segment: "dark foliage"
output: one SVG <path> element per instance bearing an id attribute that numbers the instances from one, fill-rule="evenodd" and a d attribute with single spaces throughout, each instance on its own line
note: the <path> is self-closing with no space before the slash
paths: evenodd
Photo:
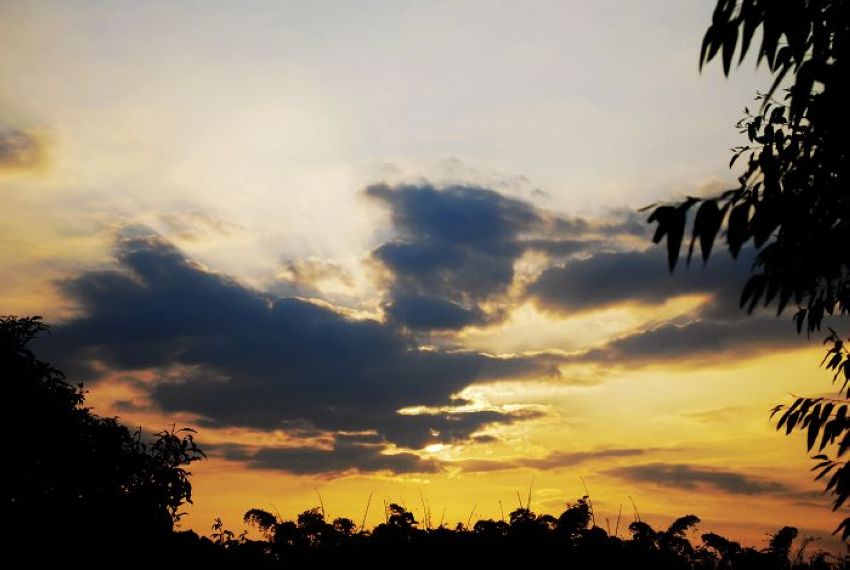
<path id="1" fill-rule="evenodd" d="M 655 206 L 649 221 L 658 223 L 654 242 L 666 239 L 670 271 L 676 267 L 690 211 L 696 207 L 687 259 L 690 263 L 697 241 L 705 263 L 716 240 L 723 230 L 727 248 L 734 258 L 750 240 L 757 252 L 750 277 L 744 285 L 739 303 L 751 313 L 758 305 L 775 306 L 778 316 L 790 305 L 796 305 L 794 319 L 798 332 L 819 330 L 827 316 L 846 316 L 850 310 L 850 162 L 850 62 L 850 3 L 845 0 L 718 0 L 711 24 L 703 39 L 700 66 L 721 54 L 724 72 L 728 75 L 736 50 L 740 46 L 739 62 L 746 56 L 757 30 L 761 30 L 757 61 L 765 60 L 775 79 L 769 91 L 756 99 L 760 102 L 756 113 L 747 109 L 738 126 L 749 142 L 733 150 L 730 168 L 741 158 L 747 163 L 736 187 L 712 198 L 688 198 L 680 203 Z M 824 363 L 840 386 L 839 399 L 799 398 L 789 407 L 777 405 L 772 414 L 782 411 L 776 429 L 806 431 L 808 450 L 817 449 L 816 479 L 825 481 L 825 491 L 834 496 L 833 510 L 841 509 L 850 494 L 850 468 L 843 458 L 850 447 L 850 421 L 846 412 L 850 397 L 850 359 L 842 338 L 832 328 L 826 341 L 830 346 Z M 850 540 L 850 517 L 846 517 L 835 530 Z M 791 82 L 783 97 L 775 98 L 784 80 Z"/>
<path id="2" fill-rule="evenodd" d="M 48 328 L 39 317 L 17 318 L 3 316 L 0 320 L 0 369 L 8 404 L 4 419 L 5 427 L 6 479 L 4 503 L 7 520 L 20 529 L 13 546 L 34 562 L 60 557 L 71 560 L 104 560 L 118 552 L 138 556 L 165 548 L 172 535 L 174 524 L 181 516 L 181 506 L 191 501 L 190 473 L 183 467 L 204 456 L 193 440 L 191 430 L 170 430 L 159 432 L 151 443 L 145 442 L 140 430 L 131 432 L 114 418 L 99 417 L 86 408 L 82 386 L 69 384 L 61 372 L 37 358 L 27 347 L 28 342 Z"/>
<path id="3" fill-rule="evenodd" d="M 252 509 L 245 513 L 244 521 L 260 531 L 265 540 L 258 541 L 222 529 L 221 520 L 216 521 L 211 539 L 192 537 L 192 547 L 209 562 L 220 560 L 238 561 L 248 567 L 409 568 L 523 568 L 550 565 L 563 568 L 718 569 L 807 569 L 848 568 L 848 561 L 821 551 L 805 553 L 810 540 L 795 544 L 797 529 L 786 526 L 770 537 L 767 546 L 761 549 L 749 548 L 712 533 L 699 535 L 696 528 L 701 519 L 691 514 L 675 520 L 667 530 L 656 530 L 638 519 L 625 529 L 616 529 L 613 534 L 593 524 L 592 508 L 586 496 L 566 508 L 560 517 L 541 515 L 522 507 L 510 513 L 509 520 L 479 520 L 470 529 L 460 522 L 453 530 L 442 525 L 436 528 L 421 528 L 413 514 L 398 504 L 387 504 L 384 522 L 370 531 L 355 532 L 351 519 L 337 519 L 328 524 L 320 507 L 299 514 L 295 521 L 286 521 L 262 509 Z"/>

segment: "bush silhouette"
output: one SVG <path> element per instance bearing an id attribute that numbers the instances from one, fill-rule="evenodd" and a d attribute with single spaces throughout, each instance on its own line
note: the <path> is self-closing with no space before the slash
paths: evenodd
<path id="1" fill-rule="evenodd" d="M 745 165 L 737 186 L 713 197 L 689 197 L 678 203 L 655 206 L 648 222 L 658 222 L 653 242 L 666 241 L 670 271 L 674 271 L 684 241 L 690 211 L 694 211 L 687 257 L 689 263 L 698 244 L 705 263 L 721 235 L 731 256 L 738 257 L 748 242 L 755 253 L 750 276 L 741 290 L 740 305 L 751 313 L 759 306 L 775 307 L 777 316 L 793 306 L 797 332 L 820 330 L 824 320 L 850 315 L 850 191 L 850 143 L 850 57 L 850 4 L 845 0 L 717 0 L 711 23 L 705 34 L 699 59 L 700 67 L 716 58 L 722 60 L 724 74 L 729 75 L 736 50 L 740 48 L 739 64 L 749 52 L 756 51 L 758 63 L 764 60 L 775 79 L 767 93 L 758 95 L 759 107 L 754 113 L 745 107 L 745 116 L 737 126 L 748 142 L 734 149 L 730 169 L 738 161 Z M 798 398 L 791 406 L 777 405 L 772 414 L 782 411 L 776 429 L 806 431 L 808 452 L 815 452 L 817 479 L 824 481 L 825 491 L 833 496 L 833 510 L 839 511 L 850 497 L 850 465 L 845 457 L 850 448 L 850 354 L 846 338 L 830 328 L 825 342 L 830 346 L 823 364 L 833 372 L 833 383 L 839 385 L 838 398 Z M 835 532 L 850 541 L 850 517 L 844 516 Z M 790 84 L 783 97 L 777 91 L 785 80 Z"/>
<path id="2" fill-rule="evenodd" d="M 37 358 L 27 346 L 36 336 L 48 330 L 39 317 L 2 317 L 0 321 L 0 363 L 8 403 L 5 449 L 12 460 L 7 463 L 6 506 L 8 518 L 28 533 L 16 546 L 31 549 L 30 557 L 57 556 L 57 550 L 37 548 L 46 530 L 51 546 L 68 548 L 64 555 L 87 559 L 107 556 L 108 552 L 164 548 L 181 513 L 180 507 L 191 500 L 190 474 L 184 467 L 204 456 L 193 440 L 191 430 L 170 430 L 159 432 L 151 443 L 145 442 L 141 429 L 131 432 L 114 418 L 99 417 L 85 407 L 85 394 L 81 385 L 74 386 L 67 381 L 63 373 Z"/>

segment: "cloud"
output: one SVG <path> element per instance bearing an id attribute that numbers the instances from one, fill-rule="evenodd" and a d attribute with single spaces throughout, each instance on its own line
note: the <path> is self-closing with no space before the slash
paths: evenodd
<path id="1" fill-rule="evenodd" d="M 689 267 L 680 267 L 671 275 L 667 268 L 665 254 L 658 247 L 642 251 L 600 252 L 583 259 L 576 259 L 546 269 L 527 289 L 527 295 L 540 307 L 554 312 L 572 314 L 627 302 L 646 304 L 659 304 L 675 296 L 689 294 L 708 294 L 726 298 L 731 297 L 737 303 L 739 292 L 750 272 L 750 264 L 744 259 L 734 260 L 727 256 L 719 255 L 705 267 L 696 263 Z"/>
<path id="2" fill-rule="evenodd" d="M 343 438 L 336 441 L 330 449 L 310 447 L 262 447 L 256 448 L 235 444 L 220 445 L 213 448 L 213 453 L 226 459 L 243 462 L 251 469 L 267 469 L 301 475 L 340 475 L 352 473 L 390 472 L 398 474 L 409 473 L 432 473 L 441 470 L 438 461 L 423 458 L 416 454 L 408 452 L 394 453 L 385 453 L 383 447 L 372 443 L 354 440 L 347 440 Z"/>
<path id="3" fill-rule="evenodd" d="M 693 490 L 707 488 L 724 493 L 740 495 L 754 495 L 777 494 L 789 491 L 787 486 L 778 482 L 756 478 L 741 473 L 686 464 L 651 463 L 608 469 L 606 473 L 637 483 L 648 483 L 665 487 L 686 490 Z"/>
<path id="4" fill-rule="evenodd" d="M 745 357 L 778 347 L 801 346 L 802 341 L 789 318 L 777 318 L 761 308 L 750 315 L 739 307 L 740 292 L 750 273 L 752 252 L 745 251 L 737 261 L 726 255 L 715 256 L 705 268 L 699 263 L 678 268 L 672 275 L 667 269 L 665 255 L 659 247 L 643 251 L 599 252 L 585 258 L 572 260 L 546 269 L 526 290 L 526 294 L 536 305 L 554 313 L 571 315 L 625 303 L 648 305 L 659 304 L 681 295 L 703 295 L 707 300 L 689 315 L 681 315 L 666 322 L 654 323 L 611 340 L 602 346 L 587 350 L 575 358 L 579 361 L 612 364 L 649 363 L 718 355 Z"/>
<path id="5" fill-rule="evenodd" d="M 551 470 L 575 467 L 588 462 L 602 461 L 615 458 L 643 456 L 655 451 L 654 449 L 632 448 L 612 448 L 595 450 L 566 452 L 562 451 L 554 451 L 540 458 L 533 458 L 513 460 L 470 460 L 458 462 L 457 466 L 466 472 L 486 472 L 513 469 L 529 468 L 543 470 Z"/>
<path id="6" fill-rule="evenodd" d="M 388 206 L 394 227 L 401 239 L 380 245 L 372 254 L 394 275 L 394 288 L 409 293 L 424 293 L 443 296 L 450 300 L 481 301 L 506 290 L 513 280 L 513 262 L 523 251 L 518 236 L 538 227 L 544 220 L 530 203 L 508 198 L 491 190 L 477 187 L 455 186 L 439 190 L 429 185 L 406 185 L 394 187 L 375 185 L 367 188 L 366 194 Z"/>
<path id="7" fill-rule="evenodd" d="M 805 339 L 800 338 L 790 319 L 780 319 L 769 317 L 743 317 L 735 320 L 697 320 L 681 323 L 667 323 L 642 331 L 638 331 L 614 340 L 601 347 L 588 350 L 576 359 L 582 361 L 616 364 L 656 363 L 666 361 L 724 355 L 734 358 L 745 358 L 779 347 L 797 347 L 804 346 Z"/>
<path id="8" fill-rule="evenodd" d="M 479 307 L 475 306 L 468 308 L 438 296 L 421 294 L 414 295 L 398 294 L 385 310 L 390 320 L 404 325 L 414 330 L 430 330 L 441 329 L 456 330 L 472 325 L 479 325 L 487 322 L 487 316 Z"/>
<path id="9" fill-rule="evenodd" d="M 314 286 L 318 283 L 325 281 L 336 281 L 346 286 L 353 286 L 353 278 L 346 268 L 334 261 L 313 257 L 303 259 L 285 260 L 275 273 L 275 278 L 296 284 Z"/>
<path id="10" fill-rule="evenodd" d="M 46 152 L 44 142 L 31 132 L 7 127 L 0 127 L 0 171 L 9 170 L 35 170 L 42 166 L 46 159 Z"/>
<path id="11" fill-rule="evenodd" d="M 185 241 L 198 241 L 205 236 L 214 235 L 228 236 L 234 233 L 244 231 L 244 228 L 213 213 L 197 210 L 188 210 L 177 212 L 163 212 L 158 215 L 158 220 L 167 234 Z"/>
<path id="12" fill-rule="evenodd" d="M 529 459 L 522 462 L 525 466 L 545 470 L 571 467 L 588 462 L 614 458 L 642 456 L 654 451 L 653 449 L 631 448 L 614 448 L 612 449 L 604 449 L 585 451 L 570 452 L 556 451 L 538 459 Z"/>
<path id="13" fill-rule="evenodd" d="M 379 184 L 368 187 L 364 193 L 388 208 L 397 239 L 379 245 L 371 255 L 389 274 L 386 311 L 397 324 L 415 329 L 458 329 L 500 319 L 504 312 L 487 313 L 481 304 L 503 301 L 515 279 L 514 264 L 528 251 L 536 251 L 558 259 L 598 249 L 603 244 L 634 231 L 634 220 L 618 211 L 608 220 L 592 220 L 559 216 L 539 208 L 526 201 L 505 196 L 488 188 L 458 185 L 438 188 L 428 184 L 391 186 Z M 434 317 L 430 321 L 424 313 L 434 309 Z"/>
<path id="14" fill-rule="evenodd" d="M 179 250 L 156 235 L 136 234 L 120 239 L 116 251 L 117 268 L 86 272 L 63 283 L 64 292 L 79 305 L 80 316 L 56 327 L 48 347 L 55 355 L 53 360 L 77 374 L 94 378 L 93 363 L 112 371 L 159 370 L 162 379 L 147 386 L 151 401 L 166 412 L 189 412 L 200 416 L 200 424 L 217 427 L 236 426 L 266 430 L 283 429 L 296 423 L 327 431 L 376 431 L 386 442 L 417 449 L 431 442 L 465 440 L 487 425 L 509 423 L 533 417 L 526 411 L 455 409 L 452 395 L 477 382 L 533 375 L 555 375 L 555 366 L 544 357 L 499 358 L 470 352 L 450 352 L 419 349 L 414 339 L 379 321 L 350 319 L 328 307 L 293 298 L 277 298 L 248 288 L 229 277 L 215 273 L 185 258 Z M 415 415 L 398 414 L 396 410 L 417 406 L 443 407 L 438 412 Z M 181 374 L 167 374 L 177 366 Z"/>
<path id="15" fill-rule="evenodd" d="M 351 301 L 345 294 L 354 292 L 356 285 L 355 276 L 342 264 L 333 260 L 316 257 L 283 260 L 273 274 L 276 281 L 272 285 L 276 294 L 283 296 L 295 296 L 322 300 L 327 301 L 331 298 Z"/>
<path id="16" fill-rule="evenodd" d="M 682 413 L 683 417 L 689 418 L 702 423 L 712 423 L 727 422 L 734 419 L 740 415 L 742 408 L 739 406 L 723 406 L 714 408 Z"/>

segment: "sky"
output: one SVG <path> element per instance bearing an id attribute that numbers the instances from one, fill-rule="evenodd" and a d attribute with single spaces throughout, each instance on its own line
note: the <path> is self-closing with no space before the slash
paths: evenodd
<path id="1" fill-rule="evenodd" d="M 249 507 L 269 508 L 289 518 L 322 502 L 329 515 L 361 519 L 372 494 L 366 526 L 383 521 L 382 501 L 405 503 L 420 520 L 425 509 L 449 523 L 499 516 L 531 498 L 531 508 L 556 514 L 589 491 L 599 523 L 623 530 L 635 513 L 659 527 L 692 512 L 704 519 L 699 527 L 759 546 L 784 523 L 827 538 L 837 522 L 811 476 L 803 439 L 776 434 L 767 411 L 795 394 L 821 394 L 829 388 L 818 341 L 797 337 L 789 318 L 739 312 L 736 303 L 752 252 L 735 261 L 725 252 L 670 275 L 641 208 L 656 202 L 717 192 L 734 185 L 729 148 L 742 142 L 733 124 L 770 77 L 747 59 L 727 80 L 715 64 L 699 72 L 696 58 L 714 3 L 707 1 L 436 1 L 292 2 L 272 0 L 147 2 L 6 0 L 0 4 L 0 264 L 0 314 L 42 314 L 54 328 L 37 350 L 86 386 L 94 412 L 154 431 L 172 425 L 194 427 L 209 459 L 192 466 L 195 499 L 181 525 L 204 533 L 217 515 L 236 530 Z"/>

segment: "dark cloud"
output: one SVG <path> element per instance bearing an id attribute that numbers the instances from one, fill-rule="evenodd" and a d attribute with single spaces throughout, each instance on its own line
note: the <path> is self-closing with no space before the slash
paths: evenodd
<path id="1" fill-rule="evenodd" d="M 415 329 L 458 329 L 500 318 L 499 314 L 485 315 L 480 303 L 497 300 L 506 294 L 514 279 L 514 264 L 526 251 L 535 250 L 560 258 L 597 248 L 600 244 L 599 231 L 615 233 L 623 229 L 606 223 L 601 225 L 582 219 L 556 216 L 522 200 L 507 197 L 487 188 L 472 186 L 452 186 L 440 189 L 427 184 L 394 186 L 376 185 L 367 188 L 366 194 L 387 206 L 398 238 L 377 247 L 371 255 L 390 273 L 387 307 L 389 315 L 399 324 Z M 435 310 L 433 324 L 423 317 L 428 305 Z"/>
<path id="2" fill-rule="evenodd" d="M 437 461 L 423 458 L 411 452 L 385 453 L 382 446 L 356 441 L 343 441 L 337 440 L 331 448 L 327 449 L 311 447 L 264 447 L 256 448 L 232 444 L 221 445 L 213 448 L 213 453 L 226 459 L 244 462 L 249 468 L 275 470 L 300 475 L 339 475 L 351 473 L 365 473 L 386 471 L 398 474 L 407 473 L 429 473 L 439 471 L 441 466 Z"/>
<path id="3" fill-rule="evenodd" d="M 115 252 L 119 268 L 85 273 L 62 284 L 67 295 L 80 305 L 81 316 L 57 327 L 47 349 L 55 352 L 55 360 L 83 375 L 91 362 L 113 371 L 152 369 L 165 371 L 161 380 L 148 386 L 150 400 L 167 412 L 185 411 L 200 415 L 203 426 L 239 426 L 265 430 L 283 429 L 296 423 L 328 431 L 376 431 L 389 443 L 417 448 L 433 441 L 464 440 L 486 425 L 530 418 L 530 412 L 493 410 L 461 411 L 450 397 L 472 383 L 531 374 L 542 375 L 555 374 L 554 366 L 544 358 L 497 358 L 469 352 L 447 352 L 418 349 L 414 340 L 391 327 L 373 320 L 352 320 L 326 307 L 293 298 L 276 299 L 243 286 L 229 277 L 213 273 L 186 259 L 178 249 L 156 236 L 137 235 L 121 239 Z M 416 406 L 438 407 L 438 412 L 415 415 L 398 414 L 396 410 Z M 177 365 L 181 374 L 165 374 Z"/>
<path id="4" fill-rule="evenodd" d="M 532 459 L 506 460 L 471 460 L 459 462 L 456 465 L 466 472 L 486 472 L 513 469 L 527 468 L 543 470 L 554 470 L 574 467 L 588 462 L 601 461 L 614 458 L 643 456 L 656 451 L 652 449 L 631 448 L 615 448 L 573 452 L 555 451 L 540 458 Z"/>
<path id="5" fill-rule="evenodd" d="M 720 255 L 706 266 L 696 263 L 689 267 L 681 266 L 672 274 L 668 271 L 665 253 L 659 247 L 643 251 L 601 252 L 587 258 L 572 260 L 544 271 L 527 289 L 527 294 L 540 307 L 560 313 L 573 313 L 601 308 L 619 303 L 630 302 L 646 304 L 658 304 L 678 295 L 703 293 L 730 298 L 737 304 L 739 292 L 750 270 L 750 263 L 744 258 L 735 261 L 731 257 Z"/>
<path id="6" fill-rule="evenodd" d="M 534 239 L 529 239 L 522 242 L 525 247 L 529 249 L 538 251 L 557 257 L 569 256 L 575 254 L 588 251 L 590 249 L 600 246 L 602 242 L 588 239 L 571 239 L 567 238 L 561 239 L 547 239 L 538 238 Z"/>
<path id="7" fill-rule="evenodd" d="M 450 409 L 431 412 L 412 414 L 383 413 L 373 415 L 369 421 L 355 423 L 347 418 L 345 424 L 329 424 L 332 429 L 349 429 L 345 426 L 353 425 L 358 429 L 377 429 L 393 443 L 402 446 L 412 448 L 421 448 L 430 443 L 443 442 L 458 442 L 469 440 L 478 431 L 487 425 L 508 425 L 521 421 L 539 418 L 543 415 L 542 411 L 529 409 L 508 411 L 496 410 L 454 411 Z"/>
<path id="8" fill-rule="evenodd" d="M 434 330 L 443 329 L 456 330 L 472 325 L 479 325 L 487 322 L 487 315 L 479 308 L 475 306 L 468 308 L 438 296 L 421 294 L 415 295 L 398 294 L 386 309 L 387 317 L 393 322 L 398 322 L 414 330 Z"/>
<path id="9" fill-rule="evenodd" d="M 6 127 L 0 127 L 0 170 L 26 170 L 35 169 L 41 166 L 45 159 L 45 151 L 43 142 L 30 132 Z"/>
<path id="10" fill-rule="evenodd" d="M 383 244 L 374 251 L 374 256 L 393 273 L 396 288 L 409 293 L 424 293 L 441 295 L 451 300 L 480 301 L 505 290 L 513 280 L 513 262 L 524 251 L 519 242 L 520 235 L 538 227 L 544 221 L 533 206 L 525 202 L 509 198 L 491 190 L 477 187 L 455 186 L 439 190 L 429 185 L 389 187 L 383 184 L 368 187 L 365 194 L 386 204 L 389 208 L 394 228 L 400 235 L 400 240 Z"/>
<path id="11" fill-rule="evenodd" d="M 480 434 L 473 437 L 472 440 L 476 443 L 486 444 L 489 443 L 494 443 L 502 440 L 497 436 L 489 434 Z"/>
<path id="12" fill-rule="evenodd" d="M 739 307 L 740 292 L 751 271 L 752 251 L 745 251 L 737 261 L 726 255 L 715 256 L 706 267 L 698 262 L 689 267 L 680 265 L 672 275 L 667 269 L 665 254 L 659 247 L 644 251 L 600 252 L 586 258 L 573 260 L 546 270 L 527 289 L 527 294 L 539 307 L 561 314 L 574 314 L 624 303 L 659 304 L 677 296 L 692 294 L 705 295 L 706 301 L 689 314 L 624 335 L 578 356 L 576 360 L 615 364 L 646 363 L 720 355 L 744 357 L 779 347 L 802 346 L 804 341 L 798 335 L 789 317 L 777 318 L 768 311 L 759 309 L 751 315 Z"/>
<path id="13" fill-rule="evenodd" d="M 781 347 L 798 347 L 805 346 L 806 339 L 799 336 L 791 320 L 768 317 L 745 317 L 734 320 L 698 320 L 680 323 L 668 323 L 643 331 L 635 332 L 614 340 L 599 348 L 591 349 L 579 356 L 577 360 L 614 364 L 656 363 L 673 360 L 697 359 L 712 356 L 727 355 L 734 358 L 745 358 Z"/>
<path id="14" fill-rule="evenodd" d="M 684 490 L 693 490 L 706 488 L 730 494 L 751 495 L 780 494 L 789 490 L 787 486 L 778 482 L 756 478 L 741 473 L 709 468 L 701 466 L 684 464 L 651 463 L 610 469 L 605 472 L 636 483 L 647 483 Z"/>
<path id="15" fill-rule="evenodd" d="M 613 208 L 607 211 L 605 218 L 608 221 L 602 224 L 602 232 L 606 234 L 611 234 L 611 233 L 634 236 L 640 238 L 649 238 L 654 232 L 654 226 L 648 223 L 646 215 L 636 210 L 627 208 Z"/>

